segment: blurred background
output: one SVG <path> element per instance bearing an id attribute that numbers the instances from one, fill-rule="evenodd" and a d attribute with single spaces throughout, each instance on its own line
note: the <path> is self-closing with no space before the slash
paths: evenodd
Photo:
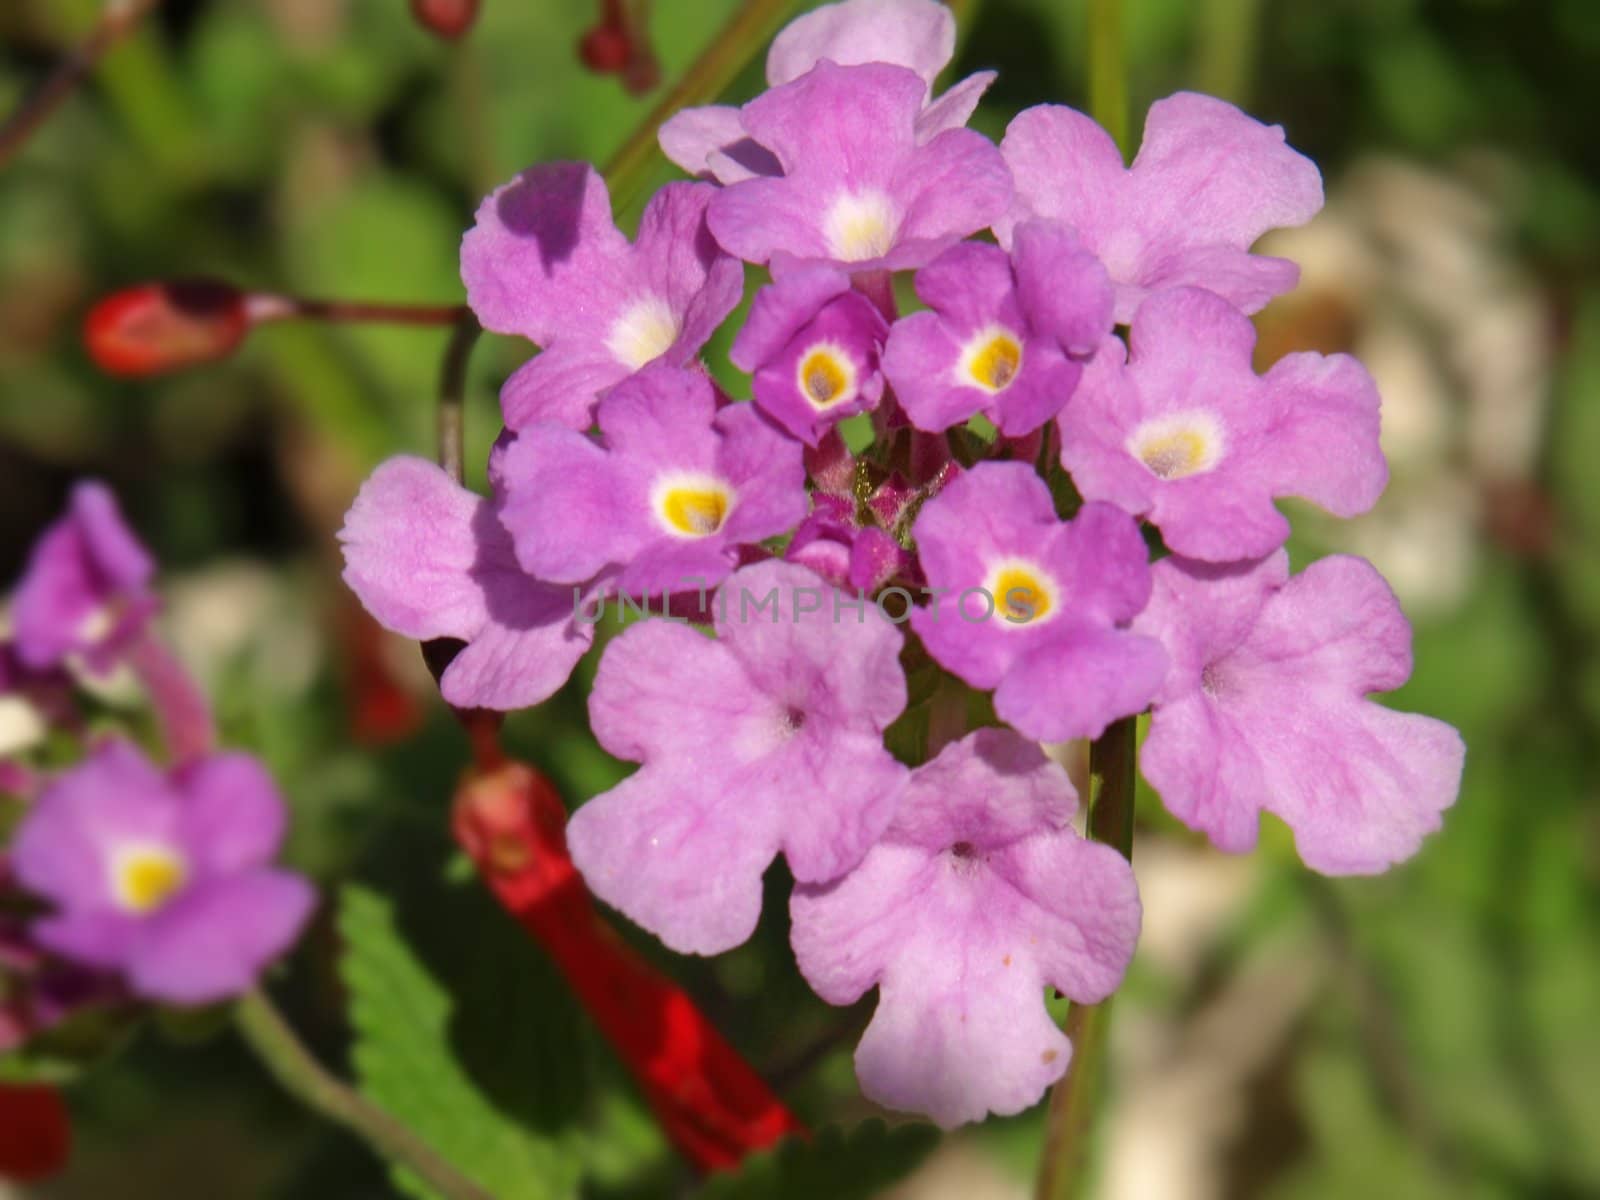
<path id="1" fill-rule="evenodd" d="M 1135 855 L 1147 930 L 1116 1010 L 1096 1194 L 1118 1200 L 1351 1197 L 1590 1197 L 1600 1195 L 1600 235 L 1600 142 L 1592 134 L 1600 4 L 1583 0 L 1127 0 L 1133 127 L 1150 101 L 1183 88 L 1212 91 L 1275 123 L 1324 169 L 1330 202 L 1309 227 L 1272 236 L 1270 250 L 1302 261 L 1302 286 L 1261 314 L 1261 367 L 1288 349 L 1353 350 L 1379 379 L 1393 484 L 1373 514 L 1347 525 L 1296 510 L 1296 566 L 1336 548 L 1370 556 L 1392 581 L 1416 626 L 1416 676 L 1392 702 L 1451 720 L 1470 747 L 1461 801 L 1415 862 L 1375 880 L 1326 881 L 1299 868 L 1285 830 L 1269 822 L 1259 854 L 1229 859 L 1198 843 L 1143 796 Z M 98 295 L 149 278 L 210 274 L 257 288 L 346 299 L 457 303 L 457 243 L 481 194 L 536 159 L 609 157 L 652 101 L 583 66 L 576 47 L 600 7 L 580 0 L 485 0 L 480 25 L 456 47 L 420 31 L 402 0 L 168 0 L 0 175 L 0 580 L 14 578 L 30 540 L 84 473 L 108 479 L 166 568 L 169 630 L 215 696 L 228 740 L 265 755 L 296 809 L 290 859 L 329 885 L 356 880 L 393 898 L 396 921 L 448 999 L 448 1037 L 471 1080 L 502 1116 L 584 1163 L 594 1196 L 680 1195 L 688 1179 L 615 1062 L 538 953 L 484 895 L 445 833 L 446 803 L 467 751 L 411 647 L 377 632 L 342 588 L 333 534 L 364 473 L 386 454 L 432 452 L 433 389 L 445 331 L 288 325 L 260 330 L 230 362 L 147 383 L 108 381 L 85 358 L 78 327 Z M 143 1029 L 68 1090 L 80 1145 L 67 1174 L 26 1194 L 67 1200 L 393 1197 L 390 1179 L 359 1144 L 284 1100 L 230 1033 L 172 1021 Z M 856 1095 L 848 1053 L 871 1005 L 833 1011 L 811 996 L 792 965 L 780 902 L 753 943 L 715 961 L 675 960 L 641 937 L 808 1121 L 850 1121 L 869 1112 Z M 954 70 L 1002 71 L 974 125 L 996 137 L 1021 106 L 1086 102 L 1082 0 L 980 0 Z M 1038 1111 L 945 1138 L 897 1197 L 1026 1197 L 1043 1121 Z M 623 774 L 588 738 L 581 706 L 592 663 L 562 695 L 509 723 L 508 741 L 579 803 Z M 0 113 L 6 112 L 95 19 L 99 0 L 5 0 L 0 6 Z M 323 919 L 278 988 L 317 1050 L 341 1064 L 348 1048 L 335 928 Z M 671 81 L 733 8 L 731 0 L 654 0 L 649 43 Z M 527 347 L 487 338 L 471 364 L 468 459 L 477 475 L 496 427 L 494 393 Z"/>

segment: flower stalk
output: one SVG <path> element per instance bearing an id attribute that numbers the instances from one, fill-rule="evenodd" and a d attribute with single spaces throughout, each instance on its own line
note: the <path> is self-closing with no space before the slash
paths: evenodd
<path id="1" fill-rule="evenodd" d="M 5 166 L 21 149 L 35 132 L 60 106 L 107 53 L 134 29 L 143 18 L 157 7 L 159 0 L 108 0 L 97 23 L 85 39 L 76 46 L 37 89 L 25 98 L 19 107 L 0 127 L 0 167 Z"/>
<path id="2" fill-rule="evenodd" d="M 445 1200 L 492 1200 L 490 1194 L 462 1174 L 405 1126 L 325 1069 L 302 1044 L 280 1012 L 261 990 L 247 992 L 235 1006 L 236 1027 L 243 1038 L 284 1089 L 321 1115 L 351 1130 L 389 1159 L 410 1170 Z"/>

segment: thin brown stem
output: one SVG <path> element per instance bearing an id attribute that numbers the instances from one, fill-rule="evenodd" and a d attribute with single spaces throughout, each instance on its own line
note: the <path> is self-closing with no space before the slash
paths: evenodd
<path id="1" fill-rule="evenodd" d="M 0 167 L 6 165 L 36 131 L 60 106 L 112 47 L 124 38 L 161 0 L 109 0 L 95 28 L 61 60 L 55 69 L 19 106 L 0 128 Z"/>
<path id="2" fill-rule="evenodd" d="M 1063 1028 L 1074 1050 L 1066 1073 L 1052 1091 L 1035 1195 L 1037 1200 L 1065 1200 L 1082 1194 L 1087 1177 L 1090 1135 L 1098 1099 L 1113 997 L 1093 1005 L 1072 1004 Z M 1136 717 L 1127 717 L 1113 723 L 1091 747 L 1088 833 L 1092 839 L 1109 844 L 1131 860 L 1135 793 Z"/>
<path id="3" fill-rule="evenodd" d="M 470 312 L 465 305 L 424 305 L 400 303 L 308 299 L 296 297 L 253 293 L 246 301 L 251 321 L 258 322 L 304 319 L 346 323 L 382 323 L 415 326 L 452 326 Z"/>
<path id="4" fill-rule="evenodd" d="M 458 485 L 464 480 L 464 405 L 467 368 L 471 352 L 481 332 L 481 327 L 470 310 L 463 310 L 458 317 L 442 362 L 437 407 L 437 446 L 438 462 Z"/>

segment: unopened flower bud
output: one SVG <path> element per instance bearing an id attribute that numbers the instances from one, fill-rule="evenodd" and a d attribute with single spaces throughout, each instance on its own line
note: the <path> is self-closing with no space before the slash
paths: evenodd
<path id="1" fill-rule="evenodd" d="M 452 40 L 462 37 L 474 24 L 479 14 L 481 0 L 411 0 L 411 10 L 417 22 L 439 37 Z"/>
<path id="2" fill-rule="evenodd" d="M 237 348 L 248 332 L 251 322 L 245 295 L 225 282 L 198 279 L 150 283 L 121 290 L 100 300 L 87 315 L 84 328 L 86 349 L 99 367 L 111 375 L 133 378 L 154 376 L 225 358 Z"/>

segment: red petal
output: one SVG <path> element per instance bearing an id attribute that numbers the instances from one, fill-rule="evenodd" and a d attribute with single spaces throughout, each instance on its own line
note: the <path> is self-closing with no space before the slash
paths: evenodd
<path id="1" fill-rule="evenodd" d="M 71 1128 L 66 1108 L 57 1090 L 47 1086 L 0 1085 L 0 1178 L 21 1182 L 41 1180 L 59 1172 L 67 1163 L 71 1146 Z"/>

